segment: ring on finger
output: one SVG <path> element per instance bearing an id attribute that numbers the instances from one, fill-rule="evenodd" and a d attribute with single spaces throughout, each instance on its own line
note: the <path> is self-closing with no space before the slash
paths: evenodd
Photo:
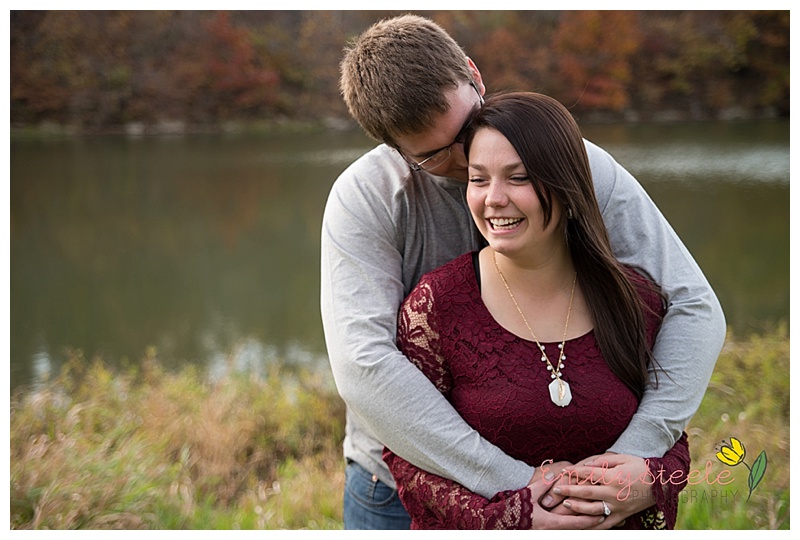
<path id="1" fill-rule="evenodd" d="M 611 510 L 605 501 L 601 501 L 603 506 L 603 515 L 607 517 L 608 516 L 612 513 Z"/>

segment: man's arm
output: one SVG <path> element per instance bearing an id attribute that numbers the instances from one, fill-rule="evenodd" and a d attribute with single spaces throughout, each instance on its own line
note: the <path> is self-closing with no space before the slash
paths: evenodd
<path id="1" fill-rule="evenodd" d="M 658 365 L 650 368 L 651 382 L 657 381 L 657 386 L 648 386 L 631 423 L 609 451 L 642 457 L 661 456 L 676 442 L 701 403 L 725 337 L 726 329 L 724 316 L 719 302 L 701 270 L 664 217 L 638 182 L 603 150 L 587 142 L 587 148 L 600 207 L 608 230 L 615 255 L 622 262 L 643 270 L 659 285 L 667 298 L 667 311 L 654 347 L 654 355 Z"/>
<path id="2" fill-rule="evenodd" d="M 348 406 L 381 442 L 408 461 L 428 471 L 452 479 L 484 497 L 491 497 L 501 490 L 524 488 L 533 475 L 533 468 L 508 456 L 484 439 L 466 423 L 425 376 L 398 351 L 396 344 L 397 313 L 404 296 L 401 249 L 397 246 L 396 227 L 386 201 L 369 200 L 370 194 L 351 189 L 353 185 L 340 178 L 329 196 L 323 220 L 321 274 L 321 312 L 330 362 L 339 393 Z"/>

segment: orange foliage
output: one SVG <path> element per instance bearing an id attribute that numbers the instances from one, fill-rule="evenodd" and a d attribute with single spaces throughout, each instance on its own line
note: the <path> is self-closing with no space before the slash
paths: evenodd
<path id="1" fill-rule="evenodd" d="M 209 55 L 208 60 L 211 89 L 231 98 L 234 104 L 247 108 L 274 102 L 273 90 L 278 86 L 280 78 L 277 72 L 260 63 L 248 31 L 232 25 L 227 12 L 219 12 L 215 18 L 207 24 L 209 37 L 208 45 L 205 52 Z"/>
<path id="2" fill-rule="evenodd" d="M 535 88 L 540 70 L 541 55 L 537 55 L 525 42 L 518 33 L 506 28 L 501 27 L 493 30 L 484 42 L 485 49 L 498 52 L 490 62 L 481 65 L 486 67 L 480 67 L 491 89 L 516 90 L 530 90 Z"/>
<path id="3" fill-rule="evenodd" d="M 638 13 L 627 11 L 567 11 L 561 18 L 553 42 L 553 49 L 558 65 L 558 72 L 565 87 L 563 96 L 572 104 L 578 102 L 585 108 L 604 108 L 620 111 L 629 104 L 628 85 L 632 78 L 631 59 L 641 43 Z"/>
<path id="4" fill-rule="evenodd" d="M 130 122 L 155 123 L 170 119 L 198 125 L 215 125 L 230 119 L 266 119 L 283 116 L 305 119 L 348 115 L 338 92 L 338 66 L 345 43 L 375 21 L 400 13 L 381 11 L 12 11 L 10 17 L 10 68 L 11 120 L 14 125 L 51 121 L 101 129 Z M 726 108 L 770 109 L 789 115 L 789 11 L 431 11 L 422 13 L 444 26 L 478 64 L 489 92 L 505 89 L 535 90 L 550 94 L 575 110 L 636 111 L 643 113 L 667 109 L 689 111 L 697 117 L 709 117 Z"/>

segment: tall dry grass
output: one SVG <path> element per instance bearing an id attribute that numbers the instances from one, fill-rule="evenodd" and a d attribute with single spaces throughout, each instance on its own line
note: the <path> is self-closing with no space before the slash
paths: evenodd
<path id="1" fill-rule="evenodd" d="M 150 528 L 271 528 L 336 527 L 341 519 L 339 506 L 329 502 L 341 498 L 344 408 L 329 380 L 307 373 L 287 374 L 276 368 L 263 380 L 236 373 L 213 383 L 191 366 L 177 373 L 165 373 L 153 357 L 145 358 L 144 368 L 121 373 L 110 370 L 99 360 L 87 362 L 77 354 L 58 378 L 11 404 L 11 528 L 63 529 Z"/>
<path id="2" fill-rule="evenodd" d="M 11 400 L 11 529 L 341 529 L 343 405 L 329 379 L 317 374 L 288 372 L 277 367 L 263 379 L 233 373 L 214 382 L 192 367 L 170 373 L 163 371 L 151 350 L 138 369 L 111 370 L 98 360 L 87 361 L 77 353 L 62 374 L 35 390 Z M 735 482 L 727 486 L 691 485 L 681 503 L 677 527 L 684 529 L 789 529 L 789 337 L 784 326 L 740 341 L 730 338 L 720 358 L 705 398 L 689 428 L 693 467 L 701 469 L 710 461 L 714 475 L 727 468 Z M 766 475 L 747 502 L 747 472 L 743 465 L 729 468 L 715 459 L 715 446 L 734 435 L 748 447 L 747 464 L 763 449 L 770 459 Z"/>
<path id="3" fill-rule="evenodd" d="M 684 529 L 788 529 L 790 498 L 790 344 L 787 325 L 782 325 L 739 341 L 729 337 L 715 368 L 709 387 L 697 413 L 691 421 L 688 429 L 693 469 L 705 469 L 706 463 L 711 462 L 715 476 L 720 471 L 729 470 L 733 482 L 726 486 L 701 484 L 687 487 L 681 499 L 677 527 Z M 762 450 L 767 453 L 768 463 L 765 475 L 748 500 L 748 470 L 743 463 L 732 468 L 723 464 L 716 458 L 716 449 L 722 441 L 733 437 L 740 439 L 747 450 L 744 463 L 750 466 Z"/>

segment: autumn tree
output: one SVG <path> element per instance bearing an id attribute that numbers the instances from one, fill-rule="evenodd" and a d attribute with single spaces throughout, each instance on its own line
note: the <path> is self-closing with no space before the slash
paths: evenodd
<path id="1" fill-rule="evenodd" d="M 256 54 L 252 36 L 247 29 L 233 25 L 227 12 L 221 11 L 205 24 L 206 38 L 198 43 L 193 43 L 194 48 L 200 45 L 196 58 L 199 57 L 201 70 L 194 81 L 197 85 L 196 90 L 208 89 L 214 100 L 208 102 L 210 116 L 218 118 L 234 117 L 252 112 L 263 113 L 267 106 L 276 102 L 276 90 L 280 82 L 279 74 L 266 63 L 264 57 Z"/>
<path id="2" fill-rule="evenodd" d="M 788 114 L 788 52 L 788 12 L 720 11 L 653 12 L 642 18 L 645 37 L 640 52 L 635 59 L 637 108 L 659 110 L 669 109 L 688 110 L 694 118 L 714 117 L 718 112 L 733 107 L 752 109 L 772 105 Z"/>
<path id="3" fill-rule="evenodd" d="M 376 21 L 402 13 L 398 11 L 12 11 L 10 15 L 10 89 L 12 126 L 48 121 L 103 130 L 135 122 L 148 126 L 175 120 L 186 126 L 217 126 L 228 120 L 266 120 L 281 117 L 306 120 L 348 116 L 338 90 L 339 63 L 345 44 Z M 454 11 L 419 11 L 444 27 L 477 63 L 490 92 L 505 89 L 533 90 L 549 94 L 576 111 L 637 112 L 645 119 L 660 111 L 680 111 L 681 117 L 712 118 L 738 109 L 767 114 L 789 115 L 789 11 Z"/>
<path id="4" fill-rule="evenodd" d="M 531 11 L 521 13 L 515 12 L 479 13 L 471 20 L 466 17 L 452 17 L 452 23 L 445 18 L 445 27 L 452 26 L 451 32 L 478 66 L 490 92 L 500 90 L 534 90 L 550 94 L 554 89 L 550 45 L 557 14 L 551 12 Z"/>
<path id="5" fill-rule="evenodd" d="M 744 57 L 742 76 L 757 84 L 753 97 L 756 105 L 763 107 L 773 107 L 782 115 L 789 116 L 790 84 L 790 15 L 788 11 L 759 11 L 747 13 L 758 31 L 748 41 L 743 51 Z"/>
<path id="6" fill-rule="evenodd" d="M 562 89 L 560 93 L 568 104 L 584 109 L 600 108 L 620 111 L 629 104 L 629 86 L 632 76 L 631 61 L 641 42 L 638 13 L 629 11 L 568 11 L 563 13 L 553 39 L 552 51 L 558 66 L 557 72 L 561 79 Z"/>
<path id="7" fill-rule="evenodd" d="M 131 95 L 133 78 L 129 63 L 132 43 L 136 38 L 130 26 L 135 16 L 132 12 L 65 11 L 61 12 L 17 12 L 12 14 L 11 77 L 12 112 L 22 117 L 36 120 L 43 116 L 66 122 L 101 124 L 119 122 L 124 118 L 125 104 Z"/>

